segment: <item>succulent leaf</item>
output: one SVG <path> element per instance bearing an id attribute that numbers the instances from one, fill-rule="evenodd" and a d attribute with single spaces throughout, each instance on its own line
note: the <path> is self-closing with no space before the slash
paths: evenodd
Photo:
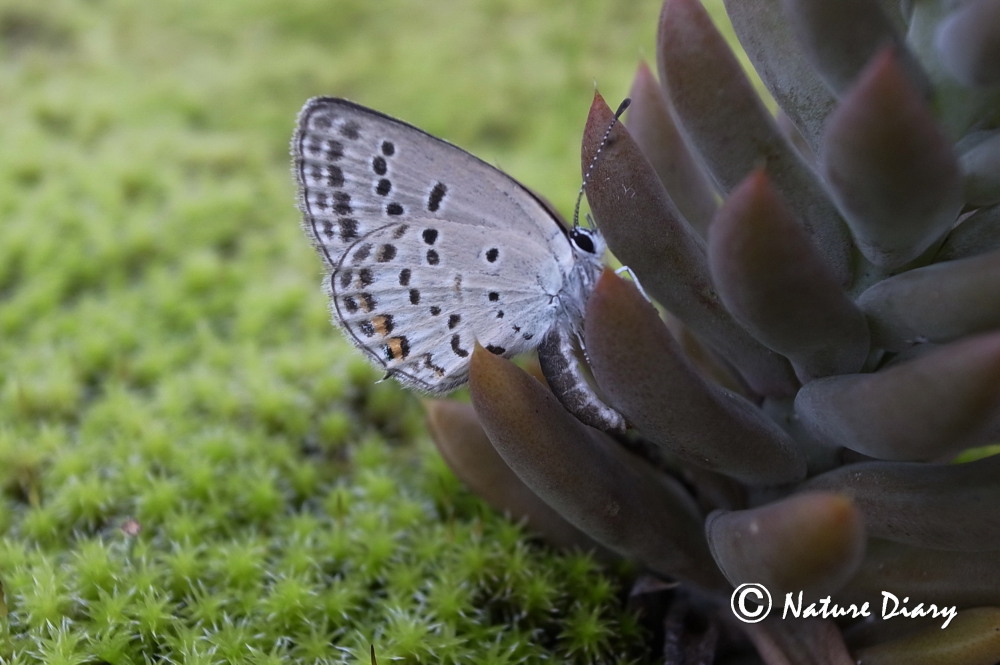
<path id="1" fill-rule="evenodd" d="M 874 343 L 882 348 L 898 351 L 920 343 L 940 344 L 983 332 L 1000 329 L 1000 249 L 983 254 L 930 265 L 895 275 L 872 286 L 858 298 L 858 304 L 868 317 Z"/>
<path id="2" fill-rule="evenodd" d="M 869 261 L 888 270 L 895 269 L 917 258 L 943 237 L 954 222 L 962 206 L 962 190 L 959 166 L 953 148 L 936 123 L 923 98 L 908 80 L 893 52 L 885 50 L 862 73 L 857 83 L 848 90 L 829 120 L 823 148 L 823 163 L 826 176 L 840 208 L 845 214 L 859 248 Z"/>
<path id="3" fill-rule="evenodd" d="M 428 426 L 437 447 L 448 466 L 468 487 L 496 509 L 518 520 L 524 520 L 529 528 L 542 536 L 555 546 L 569 550 L 591 551 L 606 559 L 610 559 L 610 553 L 573 526 L 528 488 L 506 464 L 491 444 L 471 404 L 448 400 L 427 400 L 425 404 Z"/>
<path id="4" fill-rule="evenodd" d="M 757 170 L 731 193 L 710 227 L 708 253 L 713 281 L 724 304 L 739 322 L 767 347 L 789 358 L 796 367 L 800 380 L 860 371 L 869 353 L 868 327 L 863 313 L 843 291 L 829 267 L 810 241 L 802 227 L 783 203 L 763 170 Z"/>
<path id="5" fill-rule="evenodd" d="M 925 599 L 941 607 L 948 606 L 967 608 L 1000 605 L 1000 568 L 996 565 L 1000 551 L 962 552 L 922 548 L 872 538 L 868 544 L 866 554 L 857 574 L 840 592 L 837 598 L 843 603 L 855 603 L 883 599 L 882 592 L 888 591 L 899 598 Z"/>
<path id="6" fill-rule="evenodd" d="M 1000 84 L 1000 41 L 997 37 L 996 27 L 1000 22 L 1000 4 L 992 0 L 978 0 L 963 3 L 942 22 L 936 34 L 936 44 L 942 63 L 952 76 L 968 86 L 994 86 Z"/>
<path id="7" fill-rule="evenodd" d="M 926 548 L 957 551 L 1000 551 L 1000 513 L 992 508 L 1000 504 L 1000 455 L 962 464 L 927 464 L 873 461 L 844 466 L 812 478 L 802 485 L 803 490 L 824 490 L 840 492 L 850 497 L 864 517 L 865 528 L 872 536 Z"/>
<path id="8" fill-rule="evenodd" d="M 788 395 L 794 393 L 796 382 L 788 362 L 756 341 L 736 322 L 719 301 L 711 284 L 703 241 L 676 211 L 654 171 L 621 124 L 615 126 L 602 149 L 602 158 L 594 162 L 593 158 L 601 144 L 612 117 L 611 110 L 599 95 L 595 97 L 587 123 L 582 158 L 584 164 L 593 164 L 587 196 L 595 218 L 610 248 L 621 261 L 637 273 L 648 292 L 736 368 L 754 393 L 770 395 Z"/>
<path id="9" fill-rule="evenodd" d="M 852 266 L 850 247 L 843 221 L 823 190 L 818 177 L 787 142 L 744 74 L 725 41 L 698 0 L 666 0 L 661 14 L 659 38 L 659 65 L 663 83 L 688 136 L 696 147 L 721 189 L 728 194 L 754 169 L 765 166 L 776 187 L 805 228 L 842 284 L 847 284 Z"/>
<path id="10" fill-rule="evenodd" d="M 1000 205 L 995 205 L 990 207 L 982 208 L 970 214 L 961 221 L 949 234 L 935 258 L 938 262 L 977 255 L 1000 248 Z"/>
<path id="11" fill-rule="evenodd" d="M 665 575 L 697 580 L 711 587 L 719 586 L 720 576 L 705 563 L 709 557 L 696 507 L 679 483 L 634 460 L 608 436 L 573 419 L 543 385 L 515 365 L 476 346 L 470 368 L 470 389 L 474 408 L 489 439 L 505 462 L 536 495 L 563 515 L 566 520 L 604 546 Z"/>
<path id="12" fill-rule="evenodd" d="M 984 607 L 960 611 L 947 627 L 949 639 L 942 640 L 940 624 L 931 626 L 910 635 L 858 650 L 856 654 L 857 662 L 863 665 L 896 665 L 901 662 L 910 665 L 935 665 L 939 663 L 960 663 L 964 665 L 995 665 L 997 656 L 1000 651 L 1000 631 L 996 628 L 1000 623 L 1000 608 Z"/>
<path id="13" fill-rule="evenodd" d="M 798 480 L 805 475 L 805 458 L 788 435 L 741 396 L 707 382 L 684 356 L 679 346 L 661 322 L 654 308 L 639 293 L 635 287 L 606 271 L 599 281 L 588 306 L 584 335 L 595 377 L 611 399 L 612 403 L 642 435 L 666 452 L 684 462 L 737 478 L 751 484 L 769 484 Z"/>
<path id="14" fill-rule="evenodd" d="M 637 70 L 630 94 L 632 102 L 627 120 L 627 126 L 630 134 L 656 171 L 682 218 L 703 236 L 717 207 L 715 189 L 703 167 L 692 154 L 673 116 L 662 88 L 645 63 L 641 63 Z"/>
<path id="15" fill-rule="evenodd" d="M 745 630 L 752 641 L 765 665 L 794 665 L 807 662 L 811 665 L 855 665 L 855 661 L 851 658 L 840 632 L 832 621 L 814 618 L 781 620 L 770 619 L 754 624 L 749 624 Z"/>
<path id="16" fill-rule="evenodd" d="M 1000 129 L 974 133 L 959 147 L 964 148 L 960 156 L 960 164 L 964 178 L 964 193 L 967 204 L 981 206 L 1000 204 Z"/>
<path id="17" fill-rule="evenodd" d="M 830 492 L 806 492 L 756 508 L 729 512 L 719 511 L 708 516 L 706 527 L 709 544 L 716 561 L 733 587 L 746 583 L 763 584 L 773 596 L 782 597 L 788 593 L 803 592 L 812 596 L 823 596 L 836 591 L 853 576 L 861 562 L 865 547 L 866 537 L 862 516 L 848 497 Z"/>
<path id="18" fill-rule="evenodd" d="M 879 459 L 907 461 L 929 461 L 949 458 L 968 448 L 987 443 L 1000 438 L 1000 341 L 1000 333 L 991 333 L 936 348 L 926 354 L 873 373 L 844 375 L 822 378 L 806 384 L 795 398 L 795 410 L 801 420 L 817 437 Z"/>
<path id="19" fill-rule="evenodd" d="M 768 90 L 801 134 L 813 154 L 818 153 L 824 126 L 836 103 L 834 96 L 808 61 L 786 18 L 782 0 L 725 0 L 725 7 L 742 46 Z"/>
<path id="20" fill-rule="evenodd" d="M 839 97 L 850 86 L 879 51 L 891 46 L 901 53 L 902 65 L 913 86 L 920 90 L 929 90 L 929 84 L 920 66 L 904 47 L 903 40 L 883 6 L 873 0 L 839 0 L 833 3 L 822 0 L 782 0 L 791 26 L 814 68 Z"/>

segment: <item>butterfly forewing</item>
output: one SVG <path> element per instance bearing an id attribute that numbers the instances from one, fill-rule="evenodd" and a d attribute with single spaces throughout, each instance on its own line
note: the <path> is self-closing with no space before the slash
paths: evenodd
<path id="1" fill-rule="evenodd" d="M 301 112 L 293 146 L 296 174 L 300 188 L 300 203 L 308 230 L 325 259 L 333 265 L 346 246 L 385 224 L 416 217 L 433 217 L 476 226 L 505 228 L 515 223 L 525 240 L 553 246 L 564 252 L 569 250 L 562 227 L 527 190 L 497 169 L 456 147 L 407 124 L 344 100 L 332 98 L 317 98 L 309 101 Z"/>

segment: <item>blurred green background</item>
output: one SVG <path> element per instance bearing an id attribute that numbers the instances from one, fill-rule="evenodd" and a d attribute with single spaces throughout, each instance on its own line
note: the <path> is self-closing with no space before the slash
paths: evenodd
<path id="1" fill-rule="evenodd" d="M 136 662 L 367 662 L 368 643 L 405 662 L 501 662 L 628 660 L 637 634 L 619 603 L 620 590 L 585 557 L 560 557 L 533 544 L 463 491 L 427 443 L 418 399 L 379 377 L 329 324 L 319 262 L 300 230 L 287 151 L 296 113 L 307 97 L 323 94 L 347 97 L 415 124 L 495 163 L 570 213 L 580 180 L 579 139 L 595 84 L 612 104 L 626 95 L 639 57 L 652 60 L 659 2 L 514 0 L 456 3 L 385 0 L 263 1 L 0 0 L 0 583 L 0 661 L 21 663 Z"/>

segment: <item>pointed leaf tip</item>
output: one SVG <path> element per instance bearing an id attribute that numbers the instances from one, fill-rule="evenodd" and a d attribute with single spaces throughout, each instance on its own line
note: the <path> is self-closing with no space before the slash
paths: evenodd
<path id="1" fill-rule="evenodd" d="M 868 260 L 887 269 L 899 267 L 921 255 L 951 228 L 962 205 L 962 184 L 959 165 L 951 143 L 940 128 L 922 96 L 906 76 L 894 51 L 887 47 L 879 52 L 848 91 L 829 120 L 822 156 L 823 166 L 838 206 L 844 214 L 859 248 Z"/>

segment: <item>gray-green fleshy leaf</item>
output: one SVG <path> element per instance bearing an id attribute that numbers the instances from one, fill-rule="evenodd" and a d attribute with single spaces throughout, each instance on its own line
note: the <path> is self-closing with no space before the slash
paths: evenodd
<path id="1" fill-rule="evenodd" d="M 961 611 L 947 624 L 945 639 L 942 628 L 946 618 L 933 619 L 932 625 L 912 631 L 903 636 L 859 649 L 854 654 L 857 663 L 864 665 L 939 665 L 943 663 L 959 665 L 995 665 L 1000 659 L 1000 611 L 999 607 L 979 607 Z"/>
<path id="2" fill-rule="evenodd" d="M 783 618 L 779 616 L 771 617 L 757 623 L 745 624 L 740 627 L 752 641 L 764 665 L 796 665 L 808 663 L 810 665 L 858 665 L 849 653 L 841 632 L 832 620 L 813 618 L 796 619 L 792 618 Z"/>
<path id="3" fill-rule="evenodd" d="M 959 551 L 1000 551 L 1000 489 L 1000 454 L 961 464 L 932 464 L 872 461 L 841 467 L 810 479 L 801 486 L 804 491 L 820 490 L 835 491 L 849 495 L 863 516 L 866 529 L 872 536 L 928 548 Z"/>
<path id="4" fill-rule="evenodd" d="M 976 256 L 938 263 L 904 272 L 873 285 L 859 297 L 858 304 L 868 316 L 874 344 L 891 350 L 901 350 L 917 343 L 944 343 L 966 336 L 1000 329 L 1000 249 Z"/>
<path id="5" fill-rule="evenodd" d="M 843 291 L 828 266 L 772 187 L 765 171 L 757 170 L 733 191 L 720 209 L 709 230 L 708 256 L 714 284 L 726 308 L 763 344 L 791 359 L 801 380 L 860 371 L 869 351 L 869 335 L 864 315 Z"/>
<path id="6" fill-rule="evenodd" d="M 599 281 L 589 302 L 584 329 L 584 336 L 595 378 L 611 402 L 642 435 L 678 460 L 740 479 L 753 486 L 798 480 L 805 475 L 805 459 L 790 437 L 744 398 L 708 382 L 697 372 L 660 320 L 655 310 L 631 284 L 606 271 Z"/>
<path id="7" fill-rule="evenodd" d="M 935 261 L 944 261 L 973 256 L 991 251 L 995 249 L 1000 249 L 1000 204 L 990 207 L 981 209 L 970 214 L 950 232 L 935 257 Z"/>
<path id="8" fill-rule="evenodd" d="M 929 90 L 929 83 L 918 62 L 908 53 L 902 37 L 881 5 L 873 0 L 783 0 L 789 22 L 809 60 L 823 79 L 838 96 L 853 83 L 859 74 L 879 50 L 891 45 L 901 54 L 904 69 L 914 86 L 921 90 Z"/>
<path id="9" fill-rule="evenodd" d="M 889 591 L 900 598 L 909 597 L 916 602 L 934 603 L 940 606 L 956 605 L 960 608 L 995 605 L 1000 604 L 1000 551 L 962 552 L 928 549 L 874 538 L 869 541 L 867 552 L 858 572 L 836 596 L 839 603 L 882 602 L 882 591 Z"/>
<path id="10" fill-rule="evenodd" d="M 994 86 L 1000 83 L 1000 4 L 993 0 L 974 0 L 962 4 L 941 23 L 935 36 L 935 44 L 943 64 L 950 74 L 967 86 Z"/>
<path id="11" fill-rule="evenodd" d="M 962 206 L 962 187 L 958 163 L 951 144 L 942 132 L 922 97 L 907 79 L 893 53 L 887 50 L 876 57 L 845 96 L 829 120 L 822 157 L 825 173 L 839 207 L 845 215 L 859 249 L 870 262 L 887 270 L 898 268 L 920 256 L 944 236 L 953 224 Z"/>
<path id="12" fill-rule="evenodd" d="M 425 404 L 429 430 L 437 447 L 447 464 L 465 485 L 492 506 L 516 520 L 524 520 L 529 528 L 557 547 L 572 550 L 592 551 L 602 559 L 611 560 L 612 554 L 568 522 L 527 487 L 507 465 L 493 447 L 478 420 L 471 404 L 449 400 L 428 400 Z"/>
<path id="13" fill-rule="evenodd" d="M 821 252 L 841 284 L 846 285 L 851 276 L 852 262 L 848 232 L 837 210 L 829 200 L 816 175 L 785 139 L 703 7 L 697 0 L 666 0 L 661 14 L 658 47 L 661 78 L 683 128 L 723 191 L 730 192 L 755 168 L 765 166 L 776 187 Z"/>
<path id="14" fill-rule="evenodd" d="M 648 66 L 643 61 L 638 68 L 629 94 L 632 102 L 627 115 L 627 125 L 629 132 L 659 176 L 672 201 L 683 218 L 703 237 L 717 206 L 714 186 L 700 163 L 692 154 L 672 115 L 669 103 L 658 81 L 654 77 Z"/>
<path id="15" fill-rule="evenodd" d="M 804 56 L 801 47 L 787 22 L 782 0 L 725 0 L 726 10 L 742 46 L 768 90 L 801 134 L 813 154 L 818 153 L 824 125 L 836 102 L 833 95 Z"/>
<path id="16" fill-rule="evenodd" d="M 799 591 L 812 595 L 826 595 L 836 591 L 855 574 L 865 550 L 865 530 L 861 514 L 846 496 L 828 492 L 806 492 L 755 508 L 728 512 L 718 511 L 709 516 L 706 523 L 706 533 L 713 556 L 731 584 L 762 583 L 775 598 Z"/>
<path id="17" fill-rule="evenodd" d="M 959 158 L 964 180 L 964 194 L 967 205 L 988 206 L 1000 203 L 1000 130 L 990 130 L 975 133 L 964 139 L 958 147 L 961 153 Z"/>
<path id="18" fill-rule="evenodd" d="M 795 410 L 803 425 L 817 437 L 834 445 L 841 445 L 878 459 L 906 461 L 922 461 L 947 459 L 968 448 L 989 443 L 1000 437 L 1000 336 L 1000 332 L 970 338 L 933 349 L 917 357 L 873 373 L 836 376 L 815 380 L 804 386 L 795 398 Z"/>
<path id="19" fill-rule="evenodd" d="M 594 216 L 609 246 L 620 261 L 636 273 L 647 291 L 691 330 L 702 342 L 734 366 L 754 393 L 768 395 L 792 395 L 798 385 L 788 361 L 757 342 L 731 317 L 714 292 L 708 270 L 704 242 L 677 212 L 654 170 L 621 124 L 616 124 L 602 145 L 614 114 L 598 94 L 592 104 L 583 139 L 582 160 L 585 169 L 592 165 L 588 187 L 588 199 Z M 600 147 L 602 157 L 594 162 L 593 157 Z"/>
<path id="20" fill-rule="evenodd" d="M 663 575 L 681 578 L 716 589 L 723 581 L 711 564 L 697 508 L 679 482 L 656 471 L 644 461 L 634 457 L 604 433 L 581 424 L 564 409 L 548 389 L 511 362 L 488 352 L 477 345 L 470 364 L 470 388 L 473 404 L 485 432 L 501 457 L 528 487 L 578 529 L 606 547 Z"/>

